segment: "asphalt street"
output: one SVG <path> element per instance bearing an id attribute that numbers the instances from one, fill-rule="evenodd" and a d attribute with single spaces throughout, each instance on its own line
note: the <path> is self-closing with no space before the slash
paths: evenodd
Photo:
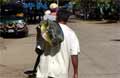
<path id="1" fill-rule="evenodd" d="M 96 21 L 83 21 L 75 19 L 70 19 L 68 23 L 68 27 L 69 25 L 76 33 L 79 39 L 81 48 L 81 52 L 79 56 L 79 78 L 120 78 L 120 36 L 120 24 L 119 22 L 117 23 L 106 24 L 102 22 Z M 35 44 L 35 40 L 36 34 L 35 28 L 37 25 L 38 24 L 34 24 L 32 25 L 28 25 L 29 29 L 29 36 L 24 38 L 11 38 L 3 39 L 5 38 L 0 38 L 0 78 L 27 78 L 27 76 L 23 73 L 25 70 L 32 69 L 37 55 L 36 54 L 34 51 Z M 69 78 L 72 78 L 72 64 L 70 70 Z"/>

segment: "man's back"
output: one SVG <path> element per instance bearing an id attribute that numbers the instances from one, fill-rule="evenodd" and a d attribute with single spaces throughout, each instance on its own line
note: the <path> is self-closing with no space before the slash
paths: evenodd
<path id="1" fill-rule="evenodd" d="M 40 77 L 41 78 L 41 75 L 43 78 L 47 78 L 48 75 L 49 76 L 56 78 L 68 78 L 68 71 L 69 65 L 70 55 L 77 54 L 79 54 L 76 52 L 80 52 L 79 49 L 79 44 L 74 32 L 68 27 L 66 25 L 62 24 L 60 24 L 61 27 L 63 31 L 64 35 L 64 40 L 61 44 L 61 46 L 59 52 L 54 56 L 45 56 L 44 53 L 41 57 L 40 67 L 38 68 L 37 77 L 38 78 Z M 74 40 L 75 45 L 73 48 L 72 44 Z M 45 75 L 46 77 L 44 77 Z"/>
<path id="2" fill-rule="evenodd" d="M 59 22 L 59 24 L 63 32 L 64 38 L 64 39 L 61 43 L 59 51 L 53 56 L 49 55 L 45 56 L 45 54 L 42 55 L 40 59 L 40 63 L 38 67 L 37 74 L 37 78 L 68 78 L 68 72 L 70 59 L 71 57 L 71 63 L 72 61 L 74 71 L 73 76 L 73 78 L 78 78 L 78 54 L 80 51 L 79 42 L 77 37 L 73 30 L 69 28 L 66 24 L 68 20 L 69 16 L 69 14 L 66 10 L 62 9 L 58 11 L 57 14 L 57 20 L 55 21 Z M 53 51 L 57 49 L 55 49 L 55 48 L 51 50 Z"/>

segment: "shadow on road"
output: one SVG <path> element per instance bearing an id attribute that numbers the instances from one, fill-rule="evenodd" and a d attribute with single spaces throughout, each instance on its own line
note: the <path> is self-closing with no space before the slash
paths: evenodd
<path id="1" fill-rule="evenodd" d="M 109 41 L 113 41 L 120 42 L 120 39 L 112 39 Z"/>

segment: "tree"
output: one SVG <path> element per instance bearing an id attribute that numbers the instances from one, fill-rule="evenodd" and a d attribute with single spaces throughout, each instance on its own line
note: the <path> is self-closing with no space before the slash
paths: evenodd
<path id="1" fill-rule="evenodd" d="M 0 4 L 4 4 L 5 3 L 10 2 L 10 0 L 0 0 Z"/>

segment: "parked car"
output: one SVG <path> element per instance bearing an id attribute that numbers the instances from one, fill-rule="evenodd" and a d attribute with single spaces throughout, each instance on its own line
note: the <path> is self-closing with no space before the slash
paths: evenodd
<path id="1" fill-rule="evenodd" d="M 25 21 L 24 14 L 22 11 L 22 8 L 16 4 L 4 4 L 6 5 L 2 5 L 1 8 L 0 23 L 0 32 L 1 36 L 5 37 L 8 36 L 27 36 L 28 34 L 28 29 L 27 25 Z"/>

